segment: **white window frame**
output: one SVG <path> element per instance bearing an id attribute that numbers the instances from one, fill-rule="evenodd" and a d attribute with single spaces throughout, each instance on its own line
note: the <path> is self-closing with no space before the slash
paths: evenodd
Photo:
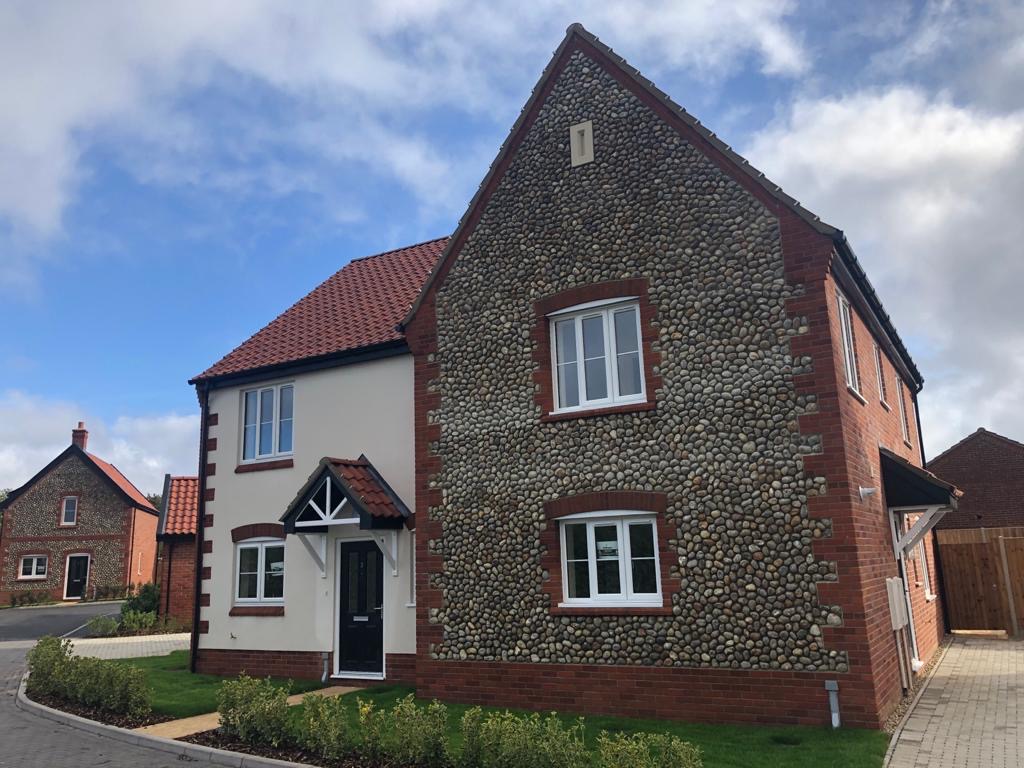
<path id="1" fill-rule="evenodd" d="M 69 495 L 62 498 L 61 505 L 59 525 L 61 527 L 73 527 L 77 525 L 80 498 L 76 495 Z M 75 502 L 74 513 L 74 519 L 70 522 L 66 522 L 67 506 L 67 501 L 73 498 Z"/>
<path id="2" fill-rule="evenodd" d="M 887 399 L 887 390 L 884 373 L 884 362 L 882 358 L 881 351 L 877 344 L 873 344 L 873 349 L 875 362 L 877 382 L 879 397 L 879 401 L 886 409 L 890 409 Z"/>
<path id="3" fill-rule="evenodd" d="M 46 579 L 49 573 L 48 555 L 42 554 L 32 554 L 20 556 L 17 574 L 17 581 L 42 580 Z M 32 568 L 32 574 L 27 576 L 23 575 L 24 563 L 29 560 L 33 561 Z M 43 573 L 39 575 L 39 560 L 44 564 Z"/>
<path id="4" fill-rule="evenodd" d="M 860 396 L 860 387 L 855 346 L 855 337 L 853 325 L 853 315 L 851 305 L 844 295 L 836 290 L 843 351 L 843 357 L 846 383 L 849 389 Z"/>
<path id="5" fill-rule="evenodd" d="M 663 608 L 661 568 L 657 520 L 656 516 L 648 511 L 608 510 L 571 515 L 559 518 L 560 555 L 563 589 L 561 607 L 624 608 Z M 597 555 L 594 543 L 594 526 L 613 524 L 618 525 L 619 547 L 619 574 L 621 591 L 618 596 L 597 594 Z M 628 530 L 629 525 L 638 523 L 648 524 L 652 527 L 656 584 L 657 592 L 636 594 L 632 590 L 632 560 Z M 588 541 L 588 560 L 591 598 L 571 598 L 568 593 L 569 585 L 567 563 L 566 524 L 586 524 Z"/>
<path id="6" fill-rule="evenodd" d="M 590 302 L 559 310 L 547 315 L 550 341 L 554 413 L 567 413 L 593 410 L 599 408 L 647 402 L 643 348 L 643 342 L 640 305 L 635 296 Z M 617 361 L 618 354 L 614 330 L 614 314 L 629 307 L 635 310 L 640 386 L 639 394 L 620 395 Z M 605 372 L 609 396 L 590 400 L 586 399 L 585 361 L 583 347 L 582 323 L 584 319 L 602 316 L 605 347 Z M 566 320 L 574 320 L 577 357 L 576 361 L 579 404 L 574 406 L 562 406 L 559 401 L 557 323 Z"/>
<path id="7" fill-rule="evenodd" d="M 277 605 L 284 605 L 285 582 L 287 578 L 287 566 L 282 577 L 282 598 L 267 598 L 263 596 L 266 564 L 265 559 L 265 552 L 268 547 L 280 547 L 285 548 L 285 540 L 271 537 L 261 537 L 240 541 L 235 544 L 235 557 L 234 568 L 235 578 L 233 584 L 233 602 L 237 605 L 252 605 L 256 604 Z M 240 597 L 241 565 L 241 552 L 245 549 L 257 549 L 259 553 L 257 563 L 257 594 L 256 598 Z"/>
<path id="8" fill-rule="evenodd" d="M 898 407 L 898 413 L 900 420 L 903 440 L 907 445 L 911 445 L 909 426 L 904 398 L 904 385 L 901 376 L 897 374 L 896 379 L 896 383 Z"/>
<path id="9" fill-rule="evenodd" d="M 931 580 L 927 558 L 927 551 L 925 547 L 924 538 L 918 543 L 919 551 L 919 555 L 918 559 L 920 564 L 922 579 L 926 601 L 930 602 L 936 599 L 936 594 L 932 591 Z"/>
<path id="10" fill-rule="evenodd" d="M 296 436 L 295 429 L 296 392 L 294 382 L 282 382 L 276 384 L 242 389 L 240 399 L 240 422 L 239 461 L 244 464 L 258 463 L 281 458 L 293 456 Z M 278 450 L 280 435 L 280 425 L 281 389 L 292 389 L 292 449 L 287 451 Z M 268 453 L 260 453 L 260 431 L 263 403 L 262 393 L 272 390 L 274 397 L 272 420 L 272 451 Z M 254 456 L 246 458 L 245 453 L 246 425 L 246 398 L 251 393 L 256 393 L 256 402 Z"/>

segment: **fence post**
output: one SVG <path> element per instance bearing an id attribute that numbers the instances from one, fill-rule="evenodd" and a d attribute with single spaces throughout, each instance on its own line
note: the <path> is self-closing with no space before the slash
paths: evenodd
<path id="1" fill-rule="evenodd" d="M 1011 582 L 1005 546 L 1005 536 L 999 536 L 999 544 L 1004 581 L 1009 607 L 1012 629 L 1012 636 L 1016 638 L 1019 634 L 1018 618 L 1016 613 L 1015 596 L 1012 582 Z"/>

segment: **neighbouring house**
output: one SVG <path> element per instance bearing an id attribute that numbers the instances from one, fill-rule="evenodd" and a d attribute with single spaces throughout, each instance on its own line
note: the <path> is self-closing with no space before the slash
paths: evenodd
<path id="1" fill-rule="evenodd" d="M 948 514 L 937 524 L 939 529 L 997 528 L 1024 526 L 1024 444 L 985 429 L 980 428 L 928 462 L 929 470 L 956 484 L 965 494 L 956 512 Z"/>
<path id="2" fill-rule="evenodd" d="M 938 557 L 949 628 L 968 630 L 1003 630 L 1019 635 L 1024 622 L 1024 468 L 1024 444 L 985 429 L 980 428 L 928 462 L 929 469 L 956 484 L 965 492 L 958 509 L 945 516 L 937 526 Z M 918 563 L 927 569 L 935 560 L 927 560 L 923 554 Z"/>
<path id="3" fill-rule="evenodd" d="M 198 505 L 198 477 L 185 477 L 165 475 L 157 536 L 160 547 L 157 569 L 157 580 L 160 590 L 158 611 L 161 616 L 172 618 L 189 627 L 193 620 L 195 596 L 196 551 L 196 536 Z"/>
<path id="4" fill-rule="evenodd" d="M 3 515 L 0 531 L 0 602 L 8 602 L 28 592 L 46 592 L 54 600 L 75 600 L 123 596 L 129 587 L 152 581 L 155 567 L 157 510 L 115 466 L 87 452 L 88 432 L 81 421 L 72 432 L 72 444 L 22 486 L 12 491 L 0 505 Z"/>
<path id="5" fill-rule="evenodd" d="M 353 261 L 196 379 L 205 432 L 200 467 L 200 552 L 194 662 L 198 670 L 415 682 L 420 696 L 494 705 L 675 719 L 880 726 L 943 636 L 939 597 L 906 577 L 914 553 L 943 514 L 957 506 L 958 489 L 923 469 L 916 399 L 923 380 L 842 233 L 798 205 L 582 27 L 573 24 L 549 64 L 452 237 Z"/>

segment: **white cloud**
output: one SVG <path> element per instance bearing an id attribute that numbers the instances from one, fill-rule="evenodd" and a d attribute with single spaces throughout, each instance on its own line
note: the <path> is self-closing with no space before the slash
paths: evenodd
<path id="1" fill-rule="evenodd" d="M 88 410 L 74 403 L 44 398 L 16 390 L 0 391 L 0 489 L 20 487 L 70 444 L 71 430 L 79 421 L 85 421 L 89 434 L 88 451 L 117 466 L 125 476 L 145 493 L 161 492 L 164 473 L 194 475 L 198 466 L 199 415 L 172 414 L 138 417 L 120 417 L 110 424 L 90 414 Z"/>
<path id="2" fill-rule="evenodd" d="M 994 113 L 962 105 L 913 87 L 899 86 L 861 91 L 844 97 L 797 100 L 782 116 L 754 137 L 744 153 L 774 180 L 829 222 L 845 230 L 928 381 L 921 402 L 927 444 L 931 455 L 980 425 L 1018 437 L 1024 436 L 1024 412 L 1019 407 L 1020 383 L 1024 375 L 1024 310 L 1019 293 L 1024 281 L 1024 261 L 1019 257 L 1024 228 L 1019 202 L 1024 198 L 1024 112 Z"/>
<path id="3" fill-rule="evenodd" d="M 436 205 L 439 197 L 459 213 L 465 195 L 444 192 L 453 167 L 464 160 L 458 147 L 450 158 L 431 145 L 417 122 L 424 109 L 439 108 L 480 116 L 504 127 L 567 23 L 579 18 L 627 53 L 658 67 L 685 67 L 713 78 L 731 73 L 751 58 L 766 74 L 797 74 L 808 66 L 803 44 L 786 23 L 795 6 L 791 0 L 743 0 L 723 5 L 712 0 L 571 3 L 565 0 L 527 9 L 512 0 L 484 4 L 462 0 L 280 3 L 258 0 L 214 3 L 186 0 L 159 6 L 122 0 L 96 4 L 20 1 L 0 5 L 0 165 L 0 228 L 43 240 L 60 233 L 64 214 L 89 170 L 82 156 L 105 139 L 142 180 L 155 183 L 232 184 L 254 172 L 263 175 L 270 195 L 293 191 L 261 153 L 290 142 L 307 121 L 330 115 L 334 136 L 319 132 L 322 143 L 305 149 L 341 163 L 363 162 L 381 176 L 397 180 L 426 205 Z M 212 91 L 226 104 L 246 112 L 244 136 L 201 123 L 188 97 Z M 286 114 L 268 114 L 259 95 L 245 101 L 249 88 L 265 89 L 285 99 Z M 238 151 L 231 170 L 211 168 L 213 150 Z M 319 188 L 295 168 L 299 189 Z M 26 255 L 19 256 L 17 275 L 24 278 Z"/>

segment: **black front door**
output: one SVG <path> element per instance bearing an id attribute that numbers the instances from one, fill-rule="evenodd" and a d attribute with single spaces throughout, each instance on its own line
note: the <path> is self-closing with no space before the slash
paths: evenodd
<path id="1" fill-rule="evenodd" d="M 343 542 L 341 546 L 340 567 L 341 578 L 340 591 L 339 650 L 338 667 L 340 672 L 383 673 L 383 557 L 375 542 Z"/>
<path id="2" fill-rule="evenodd" d="M 65 599 L 74 599 L 83 597 L 86 587 L 88 577 L 89 563 L 89 555 L 72 555 L 68 558 L 67 569 L 67 580 L 65 592 Z"/>

